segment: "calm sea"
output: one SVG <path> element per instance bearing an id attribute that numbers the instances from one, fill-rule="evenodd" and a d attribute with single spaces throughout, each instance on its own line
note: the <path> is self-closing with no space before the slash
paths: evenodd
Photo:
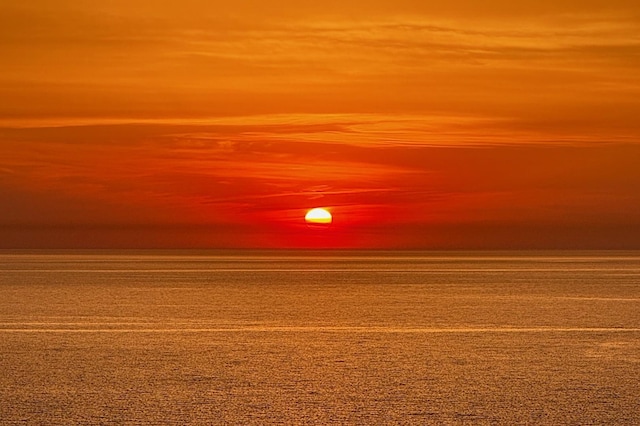
<path id="1" fill-rule="evenodd" d="M 467 424 L 640 424 L 640 252 L 529 253 L 321 252 L 11 252 L 0 252 L 0 424 Z"/>

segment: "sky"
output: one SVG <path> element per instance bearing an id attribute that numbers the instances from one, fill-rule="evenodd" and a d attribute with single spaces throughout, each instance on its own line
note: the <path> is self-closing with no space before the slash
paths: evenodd
<path id="1" fill-rule="evenodd" d="M 198 0 L 160 1 L 7 0 L 0 4 L 0 248 L 353 248 L 378 249 L 640 249 L 640 2 L 629 0 L 413 1 Z M 331 227 L 320 229 L 305 226 L 304 213 L 314 207 L 325 207 L 334 215 Z"/>

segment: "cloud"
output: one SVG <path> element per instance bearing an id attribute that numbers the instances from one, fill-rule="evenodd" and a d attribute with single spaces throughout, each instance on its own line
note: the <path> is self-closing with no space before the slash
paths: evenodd
<path id="1" fill-rule="evenodd" d="M 271 9 L 252 1 L 245 6 L 190 2 L 199 13 L 186 13 L 185 5 L 111 2 L 97 6 L 75 1 L 57 2 L 42 1 L 3 5 L 0 11 L 0 52 L 5 59 L 0 74 L 0 95 L 5 101 L 0 108 L 3 117 L 68 117 L 177 118 L 284 113 L 347 113 L 384 112 L 398 114 L 434 112 L 458 115 L 482 113 L 499 118 L 509 112 L 521 119 L 528 113 L 538 114 L 549 106 L 560 106 L 565 114 L 568 106 L 587 104 L 595 109 L 604 93 L 618 102 L 633 102 L 640 90 L 635 76 L 638 63 L 637 6 L 619 1 L 605 6 L 581 3 L 580 8 L 521 1 L 516 9 L 503 2 L 493 2 L 480 8 L 466 3 L 437 8 L 405 1 L 391 8 L 383 2 L 350 5 L 330 4 L 321 8 L 305 3 L 281 2 L 284 7 Z"/>

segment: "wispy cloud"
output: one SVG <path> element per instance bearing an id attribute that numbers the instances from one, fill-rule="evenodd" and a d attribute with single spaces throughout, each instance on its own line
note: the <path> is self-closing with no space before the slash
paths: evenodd
<path id="1" fill-rule="evenodd" d="M 3 6 L 0 18 L 0 51 L 5 59 L 0 75 L 0 94 L 6 101 L 0 108 L 4 117 L 80 116 L 137 118 L 150 117 L 196 117 L 303 112 L 323 113 L 332 112 L 348 113 L 381 112 L 397 114 L 436 112 L 447 115 L 483 115 L 499 119 L 509 113 L 517 118 L 544 113 L 549 105 L 566 111 L 583 104 L 595 109 L 604 94 L 614 103 L 633 103 L 640 89 L 636 71 L 639 64 L 640 37 L 636 30 L 640 21 L 635 6 L 621 3 L 599 8 L 586 4 L 577 12 L 561 5 L 540 7 L 529 1 L 519 5 L 522 9 L 543 12 L 528 14 L 503 5 L 488 5 L 474 17 L 468 4 L 443 9 L 399 3 L 394 14 L 378 3 L 356 8 L 360 14 L 320 13 L 310 6 L 288 4 L 287 13 L 278 14 L 252 2 L 250 9 L 193 2 L 200 14 L 187 14 L 179 7 L 164 5 L 150 9 L 139 4 L 89 7 L 81 2 L 68 1 L 55 6 L 47 2 Z M 327 10 L 352 10 L 348 5 L 327 5 Z"/>
<path id="2" fill-rule="evenodd" d="M 469 141 L 463 138 L 452 144 L 425 142 L 429 137 L 422 133 L 415 144 L 388 137 L 388 122 L 357 120 L 352 116 L 329 125 L 290 123 L 280 126 L 265 123 L 216 125 L 126 125 L 6 129 L 0 133 L 0 144 L 6 154 L 0 162 L 0 167 L 12 173 L 4 176 L 5 184 L 31 191 L 62 193 L 112 203 L 164 206 L 199 215 L 209 215 L 213 220 L 229 218 L 241 208 L 246 210 L 283 209 L 321 199 L 342 205 L 376 203 L 400 206 L 424 203 L 431 205 L 457 199 L 486 199 L 491 193 L 514 198 L 521 204 L 532 194 L 545 193 L 553 200 L 574 192 L 582 199 L 591 194 L 615 193 L 617 197 L 635 197 L 633 188 L 640 184 L 634 161 L 638 148 L 632 144 L 574 143 L 506 143 Z M 331 138 L 337 128 L 342 129 L 344 143 Z M 500 205 L 509 213 L 514 209 Z M 349 131 L 357 135 L 349 140 Z M 613 176 L 606 170 L 618 170 Z"/>

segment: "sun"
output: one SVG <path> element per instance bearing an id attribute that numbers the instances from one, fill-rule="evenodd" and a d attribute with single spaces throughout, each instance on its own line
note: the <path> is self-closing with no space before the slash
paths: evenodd
<path id="1" fill-rule="evenodd" d="M 305 218 L 306 223 L 310 225 L 324 225 L 326 226 L 331 224 L 333 219 L 331 213 L 327 210 L 323 208 L 313 208 L 306 213 Z"/>

